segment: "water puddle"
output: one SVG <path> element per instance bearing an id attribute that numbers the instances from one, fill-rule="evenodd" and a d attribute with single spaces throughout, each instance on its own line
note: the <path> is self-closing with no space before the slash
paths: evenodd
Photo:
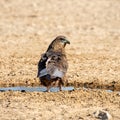
<path id="1" fill-rule="evenodd" d="M 19 86 L 21 87 L 12 87 L 0 88 L 0 92 L 11 91 L 15 91 L 28 92 L 35 92 L 33 91 L 40 92 L 45 92 L 47 90 L 46 87 L 25 87 Z M 70 91 L 74 90 L 74 87 L 70 86 L 68 87 L 62 87 L 62 90 L 65 91 Z M 52 92 L 58 92 L 59 90 L 59 88 L 57 87 L 53 87 L 49 90 Z"/>
<path id="2" fill-rule="evenodd" d="M 47 88 L 46 90 L 46 87 L 29 87 L 19 86 L 17 87 L 8 87 L 0 88 L 0 92 L 10 91 L 14 91 L 29 92 L 35 92 L 33 91 L 40 92 L 46 92 Z M 69 87 L 62 87 L 62 91 L 70 91 L 77 90 L 81 90 L 81 89 L 89 91 L 94 90 L 103 90 L 101 89 L 94 89 L 82 87 L 76 88 L 72 86 L 67 86 Z M 58 92 L 59 90 L 59 88 L 57 87 L 53 87 L 49 90 L 52 92 Z M 114 91 L 111 90 L 105 90 L 105 91 L 110 93 Z M 117 91 L 119 95 L 120 95 L 120 91 Z"/>

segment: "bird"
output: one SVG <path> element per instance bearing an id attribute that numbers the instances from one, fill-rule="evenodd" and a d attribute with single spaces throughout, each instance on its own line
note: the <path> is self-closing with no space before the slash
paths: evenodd
<path id="1" fill-rule="evenodd" d="M 50 92 L 50 88 L 54 86 L 58 86 L 60 91 L 62 91 L 62 86 L 63 86 L 65 81 L 66 75 L 68 68 L 68 62 L 65 50 L 65 48 L 67 44 L 70 44 L 70 41 L 64 36 L 57 36 L 50 44 L 47 49 L 45 53 L 42 54 L 40 59 L 38 63 L 38 71 L 37 76 L 39 79 L 41 83 L 41 85 L 45 86 L 47 88 L 46 92 Z"/>

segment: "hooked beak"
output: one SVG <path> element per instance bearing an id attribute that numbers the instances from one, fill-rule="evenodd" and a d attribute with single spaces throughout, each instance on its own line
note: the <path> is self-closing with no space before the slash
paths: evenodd
<path id="1" fill-rule="evenodd" d="M 64 42 L 66 44 L 70 44 L 70 40 L 69 42 L 66 38 Z"/>
<path id="2" fill-rule="evenodd" d="M 66 39 L 64 39 L 63 44 L 64 42 L 64 46 L 65 48 L 66 44 L 71 44 L 69 43 L 71 42 Z"/>

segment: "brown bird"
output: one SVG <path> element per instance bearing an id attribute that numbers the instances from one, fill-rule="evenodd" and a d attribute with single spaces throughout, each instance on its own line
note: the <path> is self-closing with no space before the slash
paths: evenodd
<path id="1" fill-rule="evenodd" d="M 51 87 L 56 85 L 58 86 L 60 90 L 62 90 L 61 88 L 64 83 L 65 79 L 65 76 L 68 68 L 67 57 L 66 59 L 65 48 L 66 44 L 70 44 L 70 42 L 66 39 L 67 38 L 63 36 L 59 36 L 57 37 L 52 41 L 47 50 L 44 54 L 41 55 L 41 58 L 38 64 L 38 73 L 37 78 L 38 76 L 40 80 L 42 85 L 46 86 L 47 87 L 47 91 L 49 92 Z"/>

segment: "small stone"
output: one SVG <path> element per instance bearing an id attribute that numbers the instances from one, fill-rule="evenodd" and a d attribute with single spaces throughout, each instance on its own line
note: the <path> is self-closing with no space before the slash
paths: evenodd
<path id="1" fill-rule="evenodd" d="M 21 90 L 21 92 L 27 92 L 25 90 Z"/>
<path id="2" fill-rule="evenodd" d="M 120 96 L 120 92 L 116 95 Z"/>
<path id="3" fill-rule="evenodd" d="M 94 114 L 94 118 L 95 117 L 101 120 L 111 120 L 112 118 L 112 116 L 106 111 L 102 110 L 98 110 L 92 114 Z"/>

